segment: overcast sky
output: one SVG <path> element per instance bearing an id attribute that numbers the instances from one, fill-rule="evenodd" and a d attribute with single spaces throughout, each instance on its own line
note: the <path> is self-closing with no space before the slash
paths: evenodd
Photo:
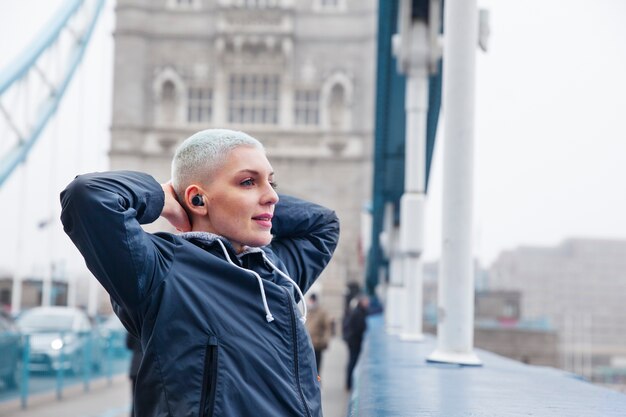
<path id="1" fill-rule="evenodd" d="M 68 88 L 57 113 L 29 154 L 27 164 L 21 166 L 0 188 L 1 215 L 0 228 L 0 270 L 13 270 L 21 264 L 21 274 L 41 274 L 52 260 L 66 259 L 65 269 L 84 271 L 84 262 L 63 231 L 59 219 L 60 212 L 59 193 L 77 173 L 105 169 L 109 166 L 107 155 L 111 114 L 112 59 L 113 45 L 113 2 L 108 1 L 93 34 L 92 39 L 81 64 Z M 0 70 L 14 60 L 56 13 L 65 0 L 22 0 L 18 2 L 0 1 Z M 4 125 L 0 122 L 0 141 L 6 140 L 7 131 L 2 129 Z M 46 222 L 48 226 L 41 228 L 37 225 Z"/>
<path id="2" fill-rule="evenodd" d="M 574 0 L 485 1 L 479 3 L 491 12 L 491 34 L 488 53 L 477 52 L 477 118 L 476 123 L 474 252 L 486 267 L 502 250 L 524 245 L 555 245 L 568 237 L 582 237 L 626 239 L 626 198 L 624 182 L 626 175 L 626 27 L 622 22 L 626 14 L 626 2 L 619 0 L 600 0 L 593 2 Z M 437 258 L 440 252 L 441 148 L 439 140 L 427 219 L 427 258 Z"/>
<path id="3" fill-rule="evenodd" d="M 477 102 L 476 123 L 474 252 L 483 265 L 488 266 L 500 251 L 523 245 L 555 245 L 568 237 L 582 237 L 626 239 L 626 200 L 623 183 L 626 172 L 626 28 L 623 24 L 626 8 L 624 0 L 549 0 L 495 1 L 481 0 L 480 5 L 490 10 L 491 34 L 487 53 L 477 51 Z M 70 120 L 74 127 L 58 122 L 45 133 L 30 159 L 38 168 L 28 167 L 19 179 L 13 178 L 0 189 L 2 217 L 0 232 L 4 239 L 0 244 L 0 268 L 13 268 L 18 261 L 16 247 L 22 245 L 22 262 L 40 262 L 43 249 L 53 247 L 53 257 L 75 252 L 67 243 L 58 223 L 58 192 L 76 172 L 105 168 L 109 123 L 112 44 L 112 2 L 108 2 L 106 17 L 98 26 L 81 72 L 75 79 L 61 110 L 60 120 Z M 0 67 L 4 67 L 12 56 L 28 42 L 62 1 L 23 0 L 19 2 L 0 2 Z M 426 260 L 438 259 L 441 243 L 441 159 L 443 140 L 439 137 L 432 171 L 426 226 Z M 52 237 L 36 228 L 36 222 L 50 217 L 55 218 Z M 59 152 L 59 161 L 53 167 L 43 160 L 51 152 Z M 71 137 L 93 138 L 95 144 L 87 146 Z"/>

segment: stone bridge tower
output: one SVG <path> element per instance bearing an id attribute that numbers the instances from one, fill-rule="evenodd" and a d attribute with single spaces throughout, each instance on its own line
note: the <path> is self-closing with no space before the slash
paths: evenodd
<path id="1" fill-rule="evenodd" d="M 172 154 L 176 146 L 195 131 L 215 127 L 246 131 L 263 142 L 275 171 L 280 192 L 305 198 L 335 209 L 341 220 L 341 239 L 336 255 L 317 285 L 323 301 L 339 318 L 346 282 L 364 279 L 360 239 L 364 207 L 370 198 L 376 50 L 376 0 L 118 0 L 116 13 L 114 101 L 110 158 L 112 169 L 136 169 L 152 173 L 160 182 L 168 179 Z"/>

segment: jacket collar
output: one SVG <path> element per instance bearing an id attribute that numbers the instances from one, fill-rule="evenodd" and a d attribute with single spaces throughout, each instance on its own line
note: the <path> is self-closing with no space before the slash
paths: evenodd
<path id="1" fill-rule="evenodd" d="M 231 253 L 235 254 L 238 259 L 240 259 L 247 254 L 263 252 L 262 247 L 254 247 L 244 246 L 244 250 L 240 253 L 237 253 L 229 240 L 222 236 L 210 232 L 198 231 L 194 231 L 190 232 L 185 232 L 179 235 L 184 239 L 191 242 L 195 241 L 210 247 L 219 240 L 226 246 Z"/>

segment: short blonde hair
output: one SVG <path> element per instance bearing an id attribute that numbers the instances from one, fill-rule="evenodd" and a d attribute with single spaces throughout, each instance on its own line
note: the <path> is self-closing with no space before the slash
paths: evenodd
<path id="1" fill-rule="evenodd" d="M 171 171 L 172 185 L 179 198 L 183 197 L 185 189 L 194 182 L 201 182 L 210 181 L 212 173 L 224 163 L 228 154 L 234 149 L 241 146 L 253 147 L 264 151 L 264 147 L 258 140 L 243 132 L 224 129 L 207 129 L 194 134 L 181 143 L 177 149 L 172 161 Z"/>

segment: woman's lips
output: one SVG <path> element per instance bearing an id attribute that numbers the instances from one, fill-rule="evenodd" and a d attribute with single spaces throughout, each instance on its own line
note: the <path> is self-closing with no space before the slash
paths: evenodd
<path id="1" fill-rule="evenodd" d="M 257 224 L 264 228 L 271 229 L 272 225 L 272 221 L 271 221 L 273 216 L 270 214 L 261 214 L 263 215 L 256 216 L 252 218 Z"/>

